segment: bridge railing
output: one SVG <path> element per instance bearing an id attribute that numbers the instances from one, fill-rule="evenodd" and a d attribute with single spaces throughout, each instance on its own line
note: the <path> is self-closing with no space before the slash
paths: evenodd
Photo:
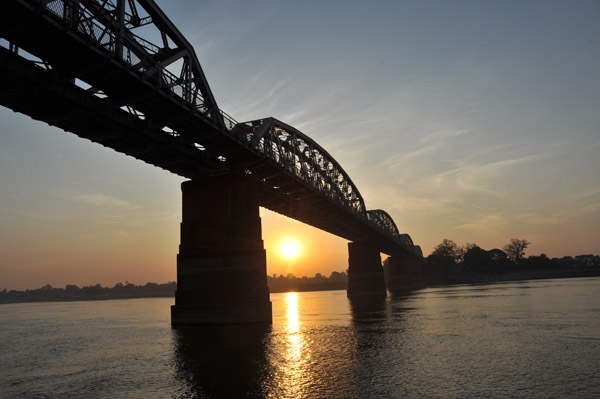
<path id="1" fill-rule="evenodd" d="M 221 115 L 223 119 L 225 127 L 229 133 L 230 132 L 238 125 L 238 122 L 232 117 L 226 113 L 224 111 L 220 110 Z"/>

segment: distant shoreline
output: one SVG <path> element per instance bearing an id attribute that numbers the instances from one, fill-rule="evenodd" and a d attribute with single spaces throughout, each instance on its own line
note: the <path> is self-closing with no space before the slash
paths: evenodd
<path id="1" fill-rule="evenodd" d="M 38 289 L 20 291 L 16 290 L 9 291 L 5 289 L 0 292 L 0 304 L 36 302 L 65 302 L 99 300 L 126 299 L 162 297 L 174 298 L 177 287 L 176 281 L 163 284 L 149 283 L 139 286 L 126 282 L 125 284 L 117 283 L 113 288 L 103 287 L 99 284 L 91 286 L 79 287 L 75 285 L 68 285 L 64 288 L 55 288 L 48 284 Z M 334 272 L 328 277 L 318 274 L 311 278 L 306 277 L 298 278 L 291 274 L 287 276 L 267 276 L 267 282 L 271 293 L 317 291 L 339 290 L 346 289 L 347 281 L 347 275 L 343 272 Z"/>
<path id="2" fill-rule="evenodd" d="M 450 277 L 444 282 L 436 284 L 428 284 L 425 286 L 439 286 L 465 284 L 480 284 L 524 281 L 550 279 L 583 278 L 588 277 L 600 277 L 600 270 L 596 269 L 591 270 L 554 270 L 536 271 L 532 270 L 512 271 L 497 273 L 458 273 Z"/>
<path id="3" fill-rule="evenodd" d="M 169 298 L 175 296 L 170 294 L 168 295 L 157 294 L 155 295 L 129 296 L 110 296 L 102 297 L 80 298 L 62 298 L 58 299 L 52 298 L 46 298 L 48 299 L 41 298 L 29 299 L 25 300 L 5 301 L 0 299 L 0 305 L 6 304 L 29 303 L 38 303 L 61 302 L 77 302 L 100 301 L 111 300 L 130 299 L 153 298 Z"/>
<path id="4" fill-rule="evenodd" d="M 149 283 L 144 286 L 137 286 L 130 284 L 111 288 L 104 288 L 99 285 L 74 289 L 73 286 L 68 286 L 64 289 L 46 286 L 39 289 L 22 291 L 13 290 L 9 291 L 4 290 L 0 292 L 0 304 L 47 302 L 66 302 L 150 298 L 175 298 L 176 283 L 172 282 L 164 284 Z M 499 273 L 469 273 L 457 274 L 445 280 L 415 285 L 404 291 L 456 285 L 474 285 L 537 280 L 600 277 L 600 270 L 595 270 L 539 271 L 518 271 Z M 271 293 L 331 291 L 346 289 L 346 281 L 341 281 L 301 284 L 302 280 L 294 277 L 289 282 L 289 287 L 274 287 L 270 289 Z M 118 292 L 120 288 L 132 292 Z"/>
<path id="5" fill-rule="evenodd" d="M 7 301 L 0 300 L 0 305 L 8 304 L 27 303 L 72 302 L 102 301 L 111 300 L 131 299 L 154 298 L 175 298 L 174 294 L 164 295 L 159 294 L 155 295 L 131 296 L 98 297 L 96 298 L 72 298 L 50 299 L 37 299 L 29 300 Z M 270 291 L 271 294 L 298 292 L 316 292 L 335 291 L 346 290 L 346 287 L 341 288 L 337 287 L 330 287 L 332 288 L 312 289 L 302 289 L 282 291 Z"/>

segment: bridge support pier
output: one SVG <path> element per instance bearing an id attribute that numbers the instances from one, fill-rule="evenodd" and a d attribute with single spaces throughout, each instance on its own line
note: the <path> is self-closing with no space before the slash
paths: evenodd
<path id="1" fill-rule="evenodd" d="M 348 298 L 353 298 L 367 296 L 376 296 L 385 297 L 387 294 L 379 249 L 370 242 L 352 242 L 348 244 L 349 254 L 348 284 L 347 293 Z"/>
<path id="2" fill-rule="evenodd" d="M 232 174 L 202 178 L 182 183 L 183 202 L 182 206 L 181 240 L 177 260 L 177 288 L 174 305 L 171 309 L 171 320 L 173 325 L 272 323 L 272 312 L 266 276 L 266 254 L 262 240 L 258 201 L 258 184 L 252 175 Z"/>
<path id="3" fill-rule="evenodd" d="M 384 269 L 385 277 L 387 288 L 390 292 L 400 292 L 420 288 L 422 285 L 420 270 L 420 266 L 418 262 L 415 258 L 408 255 L 394 255 L 387 259 Z"/>

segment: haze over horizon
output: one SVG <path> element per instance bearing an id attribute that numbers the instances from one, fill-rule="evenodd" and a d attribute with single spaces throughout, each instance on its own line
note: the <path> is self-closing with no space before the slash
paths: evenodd
<path id="1" fill-rule="evenodd" d="M 193 45 L 220 108 L 240 122 L 272 116 L 293 126 L 314 139 L 340 163 L 360 190 L 368 209 L 384 209 L 393 217 L 400 231 L 410 234 L 426 255 L 446 237 L 460 244 L 471 241 L 486 249 L 501 248 L 513 237 L 531 241 L 526 255 L 544 253 L 551 257 L 599 253 L 600 223 L 600 46 L 599 1 L 454 2 L 378 1 L 370 4 L 355 1 L 303 2 L 180 1 L 176 3 L 158 0 L 158 5 Z M 38 288 L 47 283 L 59 288 L 67 284 L 111 286 L 120 281 L 136 283 L 175 281 L 179 233 L 182 178 L 1 107 L 0 116 L 0 289 Z M 347 241 L 261 209 L 268 273 L 306 275 L 347 269 Z M 279 257 L 275 248 L 282 236 L 296 237 L 303 245 L 303 254 L 293 261 Z"/>

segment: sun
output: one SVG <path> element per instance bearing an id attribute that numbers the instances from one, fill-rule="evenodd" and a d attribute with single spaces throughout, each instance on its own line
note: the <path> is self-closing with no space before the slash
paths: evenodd
<path id="1" fill-rule="evenodd" d="M 295 259 L 299 257 L 302 252 L 302 246 L 300 242 L 296 239 L 292 237 L 285 237 L 279 242 L 278 249 L 279 255 L 283 258 L 290 261 Z"/>

